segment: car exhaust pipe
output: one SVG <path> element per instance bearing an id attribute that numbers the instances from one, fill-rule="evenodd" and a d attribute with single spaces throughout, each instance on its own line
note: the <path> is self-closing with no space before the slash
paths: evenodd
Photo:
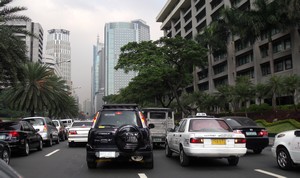
<path id="1" fill-rule="evenodd" d="M 131 156 L 131 159 L 136 162 L 139 162 L 143 160 L 143 156 Z"/>

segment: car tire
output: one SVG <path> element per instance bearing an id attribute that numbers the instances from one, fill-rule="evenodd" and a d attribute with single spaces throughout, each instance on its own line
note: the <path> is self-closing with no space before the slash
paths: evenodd
<path id="1" fill-rule="evenodd" d="M 59 144 L 60 143 L 60 139 L 58 135 L 57 137 L 56 144 Z"/>
<path id="2" fill-rule="evenodd" d="M 24 156 L 28 156 L 30 151 L 29 145 L 27 140 L 26 139 L 24 145 L 25 147 L 22 153 Z"/>
<path id="3" fill-rule="evenodd" d="M 286 150 L 288 149 L 283 148 L 279 148 L 276 152 L 276 158 L 278 166 L 282 169 L 285 170 L 291 169 L 293 165 L 293 162 L 288 151 Z"/>
<path id="4" fill-rule="evenodd" d="M 138 127 L 134 125 L 124 125 L 117 129 L 115 137 L 117 148 L 123 152 L 130 153 L 131 153 L 136 151 L 141 145 L 143 141 L 143 136 Z"/>
<path id="5" fill-rule="evenodd" d="M 4 148 L 4 149 L 1 156 L 2 160 L 8 164 L 10 163 L 10 155 L 9 148 Z"/>
<path id="6" fill-rule="evenodd" d="M 172 157 L 172 153 L 171 149 L 170 149 L 167 141 L 166 140 L 165 147 L 165 153 L 166 157 Z"/>
<path id="7" fill-rule="evenodd" d="M 145 159 L 144 164 L 144 168 L 149 169 L 153 169 L 154 166 L 153 153 L 151 153 L 151 156 Z"/>
<path id="8" fill-rule="evenodd" d="M 179 154 L 180 165 L 184 167 L 189 165 L 190 164 L 190 160 L 189 156 L 186 155 L 183 149 L 184 148 L 181 148 Z"/>
<path id="9" fill-rule="evenodd" d="M 72 142 L 68 142 L 68 146 L 70 147 L 74 147 L 75 144 Z"/>
<path id="10" fill-rule="evenodd" d="M 41 137 L 39 140 L 39 144 L 37 148 L 38 151 L 41 151 L 43 148 L 43 141 Z"/>
<path id="11" fill-rule="evenodd" d="M 260 154 L 262 151 L 262 149 L 253 149 L 253 152 L 256 154 Z"/>
<path id="12" fill-rule="evenodd" d="M 95 169 L 97 166 L 97 162 L 95 161 L 87 161 L 87 165 L 89 169 Z"/>
<path id="13" fill-rule="evenodd" d="M 239 161 L 239 157 L 229 157 L 228 159 L 227 157 L 229 165 L 232 166 L 236 166 L 237 165 Z"/>
<path id="14" fill-rule="evenodd" d="M 53 145 L 53 140 L 51 136 L 47 142 L 47 146 L 49 147 L 52 147 Z"/>

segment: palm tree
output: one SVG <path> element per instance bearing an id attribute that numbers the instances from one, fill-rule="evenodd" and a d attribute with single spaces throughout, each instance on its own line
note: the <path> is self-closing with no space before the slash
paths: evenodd
<path id="1" fill-rule="evenodd" d="M 73 106 L 71 105 L 77 106 L 75 104 L 70 102 L 71 100 L 68 95 L 65 82 L 58 77 L 54 75 L 53 71 L 46 66 L 38 63 L 28 63 L 23 66 L 24 80 L 20 81 L 15 87 L 11 87 L 7 88 L 7 92 L 6 99 L 9 105 L 13 109 L 15 109 L 30 112 L 30 116 L 34 116 L 36 111 L 43 112 L 48 111 L 50 115 L 54 114 L 63 113 L 68 113 L 68 111 L 74 109 L 69 107 Z M 70 108 L 68 110 L 65 108 Z"/>
<path id="2" fill-rule="evenodd" d="M 15 35 L 16 33 L 20 34 L 31 35 L 30 33 L 23 29 L 19 27 L 8 25 L 7 22 L 11 21 L 15 21 L 19 20 L 26 21 L 30 20 L 27 16 L 17 15 L 17 13 L 27 9 L 24 7 L 7 7 L 13 0 L 1 0 L 0 3 L 0 62 L 0 88 L 15 84 L 16 80 L 22 78 L 21 66 L 25 62 L 27 58 L 26 54 L 27 50 L 25 42 Z"/>
<path id="3" fill-rule="evenodd" d="M 234 7 L 232 8 L 225 8 L 223 12 L 224 19 L 227 25 L 230 29 L 233 35 L 238 35 L 243 42 L 252 42 L 264 35 L 267 35 L 268 43 L 268 56 L 270 57 L 270 61 L 271 75 L 275 74 L 274 73 L 273 55 L 272 36 L 272 30 L 277 29 L 281 29 L 282 25 L 280 23 L 280 17 L 279 13 L 275 13 L 281 8 L 276 1 L 269 2 L 265 0 L 255 0 L 253 3 L 254 8 L 245 10 L 238 9 Z"/>
<path id="4" fill-rule="evenodd" d="M 276 104 L 277 106 L 276 99 L 278 95 L 279 97 L 282 93 L 283 87 L 283 80 L 281 76 L 280 76 L 274 75 L 276 76 L 273 76 L 268 80 L 267 85 L 269 89 L 269 92 L 272 97 L 272 102 L 273 110 L 276 110 Z"/>
<path id="5" fill-rule="evenodd" d="M 297 108 L 296 107 L 297 101 L 296 96 L 297 92 L 300 88 L 300 78 L 299 76 L 294 74 L 294 75 L 287 76 L 283 77 L 283 92 L 288 95 L 293 96 L 294 100 L 294 105 L 296 111 Z"/>

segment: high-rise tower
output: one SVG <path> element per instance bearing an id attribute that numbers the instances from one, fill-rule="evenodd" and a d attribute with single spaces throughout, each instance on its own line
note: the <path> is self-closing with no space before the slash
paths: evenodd
<path id="1" fill-rule="evenodd" d="M 105 35 L 104 33 L 105 41 L 105 60 L 106 66 L 105 75 L 106 73 L 105 80 L 105 95 L 118 94 L 121 88 L 125 88 L 131 80 L 132 78 L 136 76 L 136 72 L 131 71 L 127 74 L 122 70 L 115 70 L 114 68 L 118 62 L 121 47 L 127 44 L 127 43 L 136 41 L 137 42 L 146 41 L 150 40 L 150 29 L 148 25 L 144 21 L 140 20 L 136 20 L 129 22 L 113 22 L 105 24 Z"/>

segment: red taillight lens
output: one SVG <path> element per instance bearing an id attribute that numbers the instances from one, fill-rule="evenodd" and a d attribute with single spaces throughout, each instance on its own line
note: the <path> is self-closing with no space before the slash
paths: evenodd
<path id="1" fill-rule="evenodd" d="M 99 115 L 99 112 L 97 112 L 93 118 L 93 122 L 94 124 Z"/>
<path id="2" fill-rule="evenodd" d="M 267 130 L 262 130 L 257 134 L 260 136 L 268 136 L 268 134 Z"/>
<path id="3" fill-rule="evenodd" d="M 204 143 L 204 139 L 202 138 L 190 138 L 190 143 Z"/>
<path id="4" fill-rule="evenodd" d="M 19 135 L 20 134 L 16 131 L 13 131 L 8 134 L 12 137 L 18 137 Z"/>
<path id="5" fill-rule="evenodd" d="M 235 143 L 238 144 L 245 144 L 246 143 L 246 139 L 244 138 L 237 138 L 236 140 L 235 138 Z"/>
<path id="6" fill-rule="evenodd" d="M 43 132 L 47 132 L 47 125 L 44 125 Z"/>
<path id="7" fill-rule="evenodd" d="M 73 130 L 70 130 L 72 131 L 68 131 L 70 132 L 68 133 L 72 135 L 77 134 L 77 132 Z"/>

